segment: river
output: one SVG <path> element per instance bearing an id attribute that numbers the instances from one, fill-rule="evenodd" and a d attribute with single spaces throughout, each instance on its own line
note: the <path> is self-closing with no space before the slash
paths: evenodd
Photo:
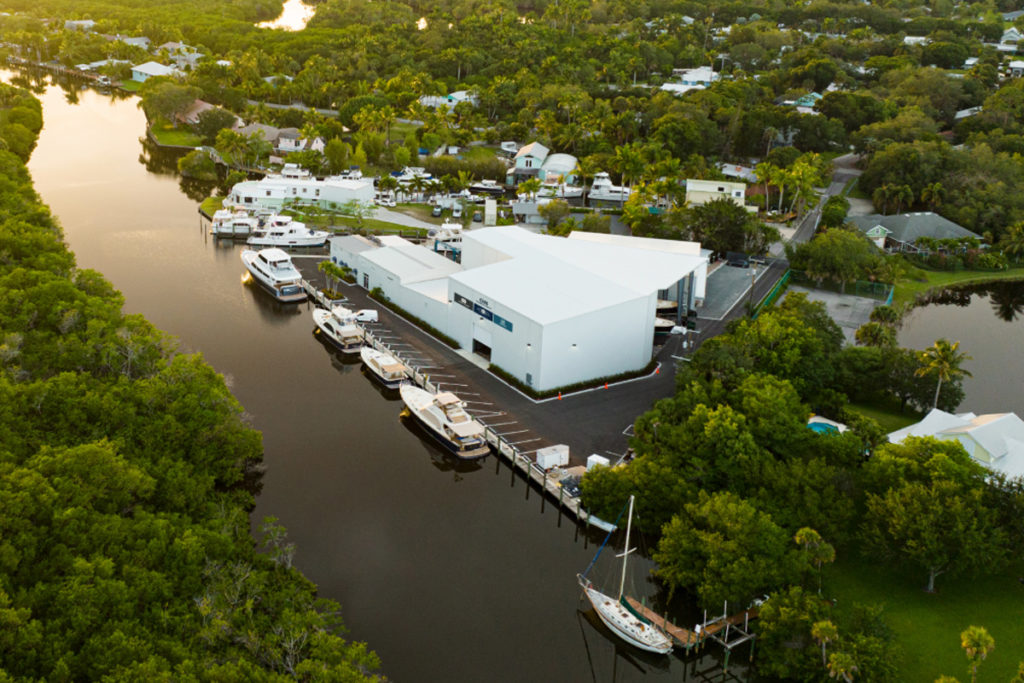
<path id="1" fill-rule="evenodd" d="M 52 85 L 41 92 L 45 125 L 29 165 L 38 192 L 59 219 L 79 266 L 100 270 L 124 294 L 126 311 L 137 312 L 179 339 L 182 350 L 200 352 L 225 378 L 264 438 L 266 474 L 252 519 L 276 516 L 297 546 L 295 565 L 319 586 L 321 596 L 339 601 L 352 638 L 366 641 L 383 659 L 383 672 L 395 681 L 581 681 L 684 680 L 699 663 L 676 657 L 649 657 L 621 645 L 582 610 L 575 576 L 590 560 L 600 536 L 584 533 L 533 490 L 492 457 L 479 464 L 458 465 L 400 422 L 400 404 L 384 399 L 356 365 L 343 363 L 315 340 L 308 306 L 280 307 L 242 279 L 241 246 L 214 242 L 203 231 L 196 207 L 204 189 L 183 188 L 171 158 L 142 144 L 145 121 L 136 99 L 116 99 L 89 89 L 66 92 Z M 616 560 L 605 552 L 597 576 L 612 575 Z M 746 663 L 744 648 L 733 657 L 734 664 Z M 716 669 L 707 657 L 698 667 Z"/>
<path id="2" fill-rule="evenodd" d="M 957 410 L 976 414 L 1013 412 L 1024 418 L 1024 344 L 1024 282 L 1001 282 L 943 292 L 931 297 L 930 304 L 916 307 L 905 317 L 898 338 L 900 345 L 921 350 L 933 344 L 936 339 L 943 338 L 960 342 L 960 350 L 971 356 L 962 366 L 973 375 L 964 379 L 965 399 Z"/>

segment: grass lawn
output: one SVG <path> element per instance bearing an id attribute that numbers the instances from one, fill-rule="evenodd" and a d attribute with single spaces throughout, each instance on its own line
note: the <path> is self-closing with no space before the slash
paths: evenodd
<path id="1" fill-rule="evenodd" d="M 979 681 L 1008 682 L 1015 674 L 1019 663 L 1024 660 L 1024 586 L 1017 580 L 1024 568 L 1017 567 L 998 575 L 978 578 L 940 576 L 936 582 L 938 593 L 928 594 L 923 591 L 927 575 L 895 571 L 876 561 L 869 561 L 856 556 L 839 560 L 825 571 L 826 588 L 842 603 L 858 602 L 884 605 L 884 616 L 904 654 L 899 679 L 905 681 L 932 681 L 944 674 L 967 680 L 967 659 L 960 645 L 959 634 L 969 625 L 984 626 L 995 639 L 995 649 L 979 667 Z"/>
<path id="2" fill-rule="evenodd" d="M 990 272 L 974 271 L 924 271 L 927 280 L 921 282 L 913 280 L 902 281 L 896 284 L 893 300 L 893 307 L 903 308 L 914 303 L 917 296 L 932 290 L 954 285 L 973 284 L 1001 280 L 1019 280 L 1024 279 L 1024 267 L 1016 267 L 1003 271 Z"/>
<path id="3" fill-rule="evenodd" d="M 337 217 L 333 220 L 333 224 L 337 226 L 344 226 L 356 229 L 361 229 L 370 232 L 394 234 L 401 233 L 405 235 L 417 235 L 421 237 L 426 237 L 426 230 L 392 223 L 370 218 L 364 218 L 360 227 L 355 218 L 343 217 Z"/>
<path id="4" fill-rule="evenodd" d="M 409 133 L 415 132 L 420 127 L 412 124 L 396 122 L 397 123 L 392 124 L 390 130 L 390 138 L 393 144 L 402 144 Z"/>
<path id="5" fill-rule="evenodd" d="M 150 129 L 157 142 L 162 145 L 168 145 L 188 147 L 195 147 L 202 144 L 202 139 L 190 131 L 183 129 L 176 129 L 172 127 L 155 125 Z"/>
<path id="6" fill-rule="evenodd" d="M 123 90 L 129 92 L 137 92 L 142 84 L 139 82 L 130 79 L 122 81 L 119 87 Z"/>
<path id="7" fill-rule="evenodd" d="M 464 160 L 473 161 L 486 161 L 496 157 L 496 151 L 494 148 L 477 146 L 475 147 L 468 147 L 460 149 L 460 154 Z"/>
<path id="8" fill-rule="evenodd" d="M 899 403 L 893 399 L 885 398 L 869 402 L 853 403 L 848 404 L 848 409 L 876 420 L 887 433 L 897 430 L 919 421 L 924 416 L 908 407 L 904 413 L 899 413 Z"/>
<path id="9" fill-rule="evenodd" d="M 200 210 L 204 212 L 207 215 L 212 216 L 214 212 L 222 208 L 224 197 L 207 197 L 200 205 Z"/>

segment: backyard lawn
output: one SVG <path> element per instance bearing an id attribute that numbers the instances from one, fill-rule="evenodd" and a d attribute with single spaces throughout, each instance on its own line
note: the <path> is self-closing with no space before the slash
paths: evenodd
<path id="1" fill-rule="evenodd" d="M 150 131 L 159 144 L 166 145 L 188 147 L 194 147 L 199 146 L 202 142 L 201 138 L 190 131 L 186 129 L 177 129 L 172 127 L 168 124 L 158 125 L 151 126 Z"/>
<path id="2" fill-rule="evenodd" d="M 893 399 L 881 399 L 876 401 L 853 403 L 848 404 L 848 409 L 877 421 L 882 428 L 888 433 L 902 428 L 919 421 L 924 416 L 909 407 L 903 413 L 899 413 L 899 404 Z"/>
<path id="3" fill-rule="evenodd" d="M 825 572 L 826 589 L 844 603 L 855 602 L 879 604 L 884 607 L 884 616 L 902 650 L 901 681 L 934 681 L 941 675 L 953 676 L 962 681 L 967 680 L 967 659 L 960 645 L 959 633 L 972 624 L 985 627 L 995 640 L 995 649 L 979 667 L 979 681 L 1008 682 L 1015 675 L 1019 663 L 1024 660 L 1024 584 L 1018 579 L 1024 571 L 1020 566 L 997 575 L 979 578 L 942 576 L 937 579 L 938 593 L 924 593 L 925 574 L 896 571 L 877 561 L 869 561 L 856 556 L 840 559 Z"/>
<path id="4" fill-rule="evenodd" d="M 926 280 L 922 282 L 911 280 L 900 281 L 896 286 L 893 298 L 893 306 L 899 308 L 912 304 L 917 296 L 933 289 L 940 289 L 947 286 L 979 283 L 1000 280 L 1024 280 L 1024 267 L 1017 267 L 1002 271 L 991 272 L 975 271 L 923 271 L 926 276 Z"/>

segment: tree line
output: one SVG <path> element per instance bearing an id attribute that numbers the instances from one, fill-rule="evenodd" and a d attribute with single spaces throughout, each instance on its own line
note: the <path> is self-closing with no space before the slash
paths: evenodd
<path id="1" fill-rule="evenodd" d="M 0 611 L 4 625 L 0 646 L 0 677 L 11 680 L 377 680 L 378 658 L 365 644 L 344 639 L 338 604 L 316 598 L 315 587 L 292 566 L 293 549 L 277 522 L 267 519 L 256 537 L 251 534 L 249 516 L 260 476 L 261 436 L 245 422 L 242 410 L 220 376 L 198 355 L 179 354 L 174 341 L 140 316 L 123 314 L 123 297 L 97 272 L 79 267 L 64 242 L 61 227 L 36 194 L 24 161 L 42 124 L 39 102 L 25 92 L 3 84 L 0 88 L 0 424 Z"/>
<path id="2" fill-rule="evenodd" d="M 758 672 L 791 680 L 812 680 L 857 669 L 856 680 L 893 681 L 899 670 L 899 656 L 879 608 L 850 602 L 821 584 L 823 568 L 838 556 L 855 554 L 904 568 L 931 592 L 946 576 L 993 573 L 1022 558 L 1023 484 L 995 475 L 971 459 L 959 443 L 915 438 L 891 445 L 877 422 L 849 408 L 848 398 L 895 390 L 888 352 L 905 359 L 906 382 L 917 383 L 916 401 L 923 407 L 954 409 L 961 399 L 964 353 L 944 340 L 925 352 L 844 346 L 842 333 L 821 305 L 791 292 L 779 307 L 764 311 L 758 318 L 733 321 L 726 333 L 704 342 L 689 362 L 678 367 L 676 395 L 659 401 L 635 422 L 635 459 L 627 466 L 593 469 L 582 480 L 584 506 L 610 520 L 630 494 L 637 495 L 637 525 L 657 540 L 655 576 L 670 593 L 684 594 L 698 606 L 718 611 L 725 600 L 738 612 L 755 598 L 770 593 L 758 621 Z M 846 432 L 815 432 L 806 425 L 814 413 L 848 425 Z"/>

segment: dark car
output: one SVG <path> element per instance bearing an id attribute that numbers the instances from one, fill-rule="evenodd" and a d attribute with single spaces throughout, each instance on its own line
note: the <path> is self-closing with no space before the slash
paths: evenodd
<path id="1" fill-rule="evenodd" d="M 441 206 L 438 205 L 433 207 L 431 214 L 434 217 L 439 217 L 443 214 L 442 213 L 443 210 Z"/>
<path id="2" fill-rule="evenodd" d="M 750 261 L 747 254 L 739 252 L 728 252 L 726 256 L 726 265 L 743 268 L 750 268 Z"/>
<path id="3" fill-rule="evenodd" d="M 483 219 L 482 213 L 480 211 L 476 211 L 473 215 L 472 220 L 474 222 L 480 223 Z"/>

